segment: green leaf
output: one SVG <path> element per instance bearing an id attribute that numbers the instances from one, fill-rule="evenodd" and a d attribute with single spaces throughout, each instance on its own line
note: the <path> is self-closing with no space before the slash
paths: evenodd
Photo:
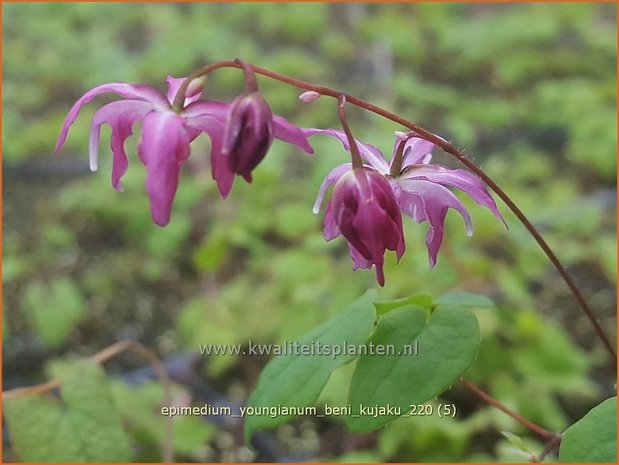
<path id="1" fill-rule="evenodd" d="M 199 270 L 214 271 L 223 263 L 229 248 L 229 239 L 225 228 L 216 228 L 203 242 L 202 244 L 195 249 L 193 260 L 195 267 Z"/>
<path id="2" fill-rule="evenodd" d="M 174 442 L 175 450 L 184 454 L 191 454 L 204 445 L 216 435 L 216 427 L 211 423 L 206 422 L 202 417 L 194 416 L 183 416 L 174 419 Z"/>
<path id="3" fill-rule="evenodd" d="M 403 298 L 378 302 L 375 303 L 376 310 L 378 315 L 382 315 L 392 310 L 406 306 L 412 305 L 421 307 L 426 309 L 430 309 L 432 305 L 432 296 L 425 294 L 417 294 Z"/>
<path id="4" fill-rule="evenodd" d="M 157 462 L 161 460 L 160 450 L 162 442 L 166 441 L 168 416 L 161 414 L 163 387 L 159 382 L 153 381 L 130 385 L 120 380 L 115 380 L 110 382 L 117 409 L 128 432 L 139 444 L 138 455 L 133 458 L 136 463 Z M 211 440 L 217 431 L 215 425 L 199 416 L 174 416 L 174 431 L 173 440 L 175 452 L 191 458 L 198 459 L 197 453 Z M 173 384 L 171 394 L 173 399 L 190 397 L 189 393 L 176 384 Z"/>
<path id="5" fill-rule="evenodd" d="M 349 399 L 354 414 L 347 418 L 348 428 L 354 432 L 366 432 L 374 430 L 407 413 L 411 405 L 424 403 L 438 395 L 454 383 L 473 361 L 480 342 L 478 324 L 474 315 L 466 310 L 450 307 L 438 307 L 426 323 L 426 311 L 418 307 L 405 307 L 390 312 L 380 319 L 371 341 L 375 346 L 394 347 L 394 355 L 367 355 L 359 358 L 350 386 Z M 412 344 L 417 339 L 417 352 L 406 349 L 406 345 Z M 374 406 L 378 410 L 368 410 Z M 379 410 L 389 408 L 393 410 Z"/>
<path id="6" fill-rule="evenodd" d="M 530 457 L 534 457 L 536 455 L 527 445 L 520 436 L 510 432 L 506 431 L 501 431 L 501 434 L 518 450 L 526 454 Z"/>
<path id="7" fill-rule="evenodd" d="M 255 409 L 274 407 L 304 407 L 312 404 L 320 393 L 333 370 L 355 358 L 355 356 L 344 353 L 340 355 L 304 355 L 297 353 L 289 355 L 283 355 L 273 358 L 261 372 L 257 385 L 248 402 L 248 408 Z M 370 290 L 354 302 L 345 310 L 301 337 L 298 342 L 301 347 L 319 344 L 330 348 L 333 353 L 337 350 L 344 352 L 347 346 L 364 344 L 372 330 L 376 318 L 373 303 L 376 291 Z M 281 415 L 275 416 L 252 414 L 245 417 L 245 442 L 249 445 L 251 436 L 256 430 L 278 426 L 290 420 L 295 415 Z"/>
<path id="8" fill-rule="evenodd" d="M 86 312 L 84 298 L 78 287 L 70 280 L 66 278 L 59 278 L 46 287 L 40 283 L 31 284 L 25 291 L 23 303 L 37 332 L 46 344 L 52 348 L 62 344 L 77 322 L 83 318 Z"/>
<path id="9" fill-rule="evenodd" d="M 62 402 L 53 398 L 37 396 L 17 398 L 4 401 L 4 412 L 8 425 L 14 450 L 23 462 L 126 462 L 131 460 L 132 452 L 130 444 L 119 417 L 105 374 L 100 366 L 91 361 L 81 361 L 76 363 L 71 374 L 65 378 L 61 388 Z"/>
<path id="10" fill-rule="evenodd" d="M 33 268 L 31 261 L 25 257 L 21 256 L 11 256 L 5 253 L 5 254 L 2 258 L 2 282 L 5 284 L 15 281 L 15 280 L 27 275 Z"/>
<path id="11" fill-rule="evenodd" d="M 494 302 L 486 296 L 472 293 L 456 291 L 444 294 L 435 299 L 435 305 L 454 305 L 462 307 L 493 308 L 495 307 Z"/>
<path id="12" fill-rule="evenodd" d="M 572 462 L 617 463 L 617 397 L 612 397 L 593 408 L 582 418 L 564 432 L 559 453 L 560 462 Z"/>
<path id="13" fill-rule="evenodd" d="M 153 381 L 146 382 L 139 385 L 129 385 L 120 380 L 111 380 L 110 385 L 118 412 L 129 434 L 142 444 L 148 444 L 152 449 L 157 444 L 161 444 L 165 437 L 166 431 L 166 417 L 161 414 L 161 403 L 163 395 L 163 389 L 160 383 Z M 142 457 L 133 457 L 140 462 L 147 461 Z M 160 460 L 160 457 L 152 457 L 150 461 Z M 173 392 L 173 398 L 178 394 Z M 176 442 L 177 431 L 174 435 Z"/>

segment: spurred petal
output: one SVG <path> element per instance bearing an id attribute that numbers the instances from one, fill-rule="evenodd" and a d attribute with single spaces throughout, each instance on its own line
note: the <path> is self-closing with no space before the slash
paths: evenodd
<path id="1" fill-rule="evenodd" d="M 384 285 L 384 279 L 383 266 L 385 249 L 394 250 L 397 245 L 397 241 L 391 248 L 387 244 L 386 237 L 392 236 L 392 232 L 395 228 L 390 219 L 380 208 L 368 208 L 359 208 L 352 221 L 352 227 L 343 228 L 349 224 L 345 223 L 341 224 L 342 233 L 348 241 L 351 249 L 351 257 L 356 268 L 369 268 L 366 264 L 374 264 L 375 266 L 378 283 L 382 286 Z"/>
<path id="2" fill-rule="evenodd" d="M 429 219 L 430 225 L 426 234 L 425 242 L 427 247 L 430 266 L 430 269 L 433 269 L 436 263 L 437 258 L 444 236 L 444 221 L 447 213 L 447 209 L 443 209 L 441 210 L 431 210 L 429 214 Z"/>
<path id="3" fill-rule="evenodd" d="M 168 75 L 166 79 L 167 87 L 167 99 L 170 105 L 172 105 L 175 97 L 180 87 L 186 78 L 185 77 L 177 78 L 173 77 L 172 75 Z M 183 107 L 197 101 L 202 95 L 203 91 L 201 86 L 192 84 L 198 80 L 192 80 L 186 92 L 186 96 Z"/>
<path id="4" fill-rule="evenodd" d="M 202 130 L 208 134 L 211 142 L 211 170 L 213 179 L 216 181 L 221 197 L 226 198 L 231 190 L 234 180 L 234 174 L 228 167 L 227 161 L 222 153 L 223 132 L 224 124 L 218 114 L 209 114 L 205 113 L 200 116 L 195 116 L 188 118 L 187 123 L 188 126 Z M 198 102 L 201 103 L 211 103 L 209 102 Z"/>
<path id="5" fill-rule="evenodd" d="M 138 147 L 138 153 L 147 170 L 146 189 L 150 199 L 152 216 L 154 221 L 162 227 L 169 222 L 172 204 L 178 185 L 180 169 L 189 154 L 189 139 L 185 131 L 183 118 L 170 111 L 166 112 L 153 111 L 144 118 L 140 143 Z"/>
<path id="6" fill-rule="evenodd" d="M 230 105 L 229 103 L 220 101 L 197 101 L 187 106 L 181 114 L 186 117 L 186 125 L 191 142 L 202 132 L 207 132 L 212 139 L 211 131 L 215 130 L 222 132 Z"/>
<path id="7" fill-rule="evenodd" d="M 434 148 L 434 144 L 424 139 L 414 137 L 407 140 L 404 147 L 402 169 L 403 170 L 412 165 L 423 164 L 427 164 L 431 161 L 432 155 L 431 153 Z M 400 141 L 396 141 L 396 147 L 399 142 Z"/>
<path id="8" fill-rule="evenodd" d="M 211 165 L 212 177 L 216 181 L 221 197 L 225 198 L 228 196 L 234 181 L 234 173 L 229 169 L 226 159 L 222 153 L 222 149 L 224 126 L 231 106 L 228 102 L 213 100 L 207 101 L 197 101 L 188 105 L 181 114 L 186 118 L 186 127 L 190 130 L 195 131 L 199 131 L 207 133 L 211 142 Z"/>
<path id="9" fill-rule="evenodd" d="M 209 116 L 219 120 L 223 123 L 225 123 L 230 107 L 230 103 L 216 100 L 210 100 L 206 101 L 197 101 L 185 107 L 182 113 L 184 117 L 191 118 L 201 116 Z"/>
<path id="10" fill-rule="evenodd" d="M 398 261 L 403 254 L 405 247 L 404 242 L 402 221 L 400 208 L 396 201 L 392 182 L 384 182 L 386 178 L 381 178 L 375 176 L 367 178 L 370 182 L 372 192 L 376 203 L 386 217 L 383 221 L 382 233 L 384 243 L 388 249 L 396 251 Z"/>
<path id="11" fill-rule="evenodd" d="M 404 212 L 418 221 L 428 220 L 429 228 L 426 237 L 426 243 L 429 255 L 430 266 L 434 267 L 439 250 L 442 243 L 445 217 L 449 208 L 455 208 L 465 220 L 467 235 L 472 235 L 472 225 L 470 215 L 464 206 L 451 191 L 443 186 L 424 180 L 415 179 L 400 181 L 401 190 L 395 194 Z M 420 214 L 418 201 L 412 200 L 410 196 L 419 198 L 425 216 L 423 220 Z M 418 210 L 410 213 L 411 206 Z"/>
<path id="12" fill-rule="evenodd" d="M 394 190 L 397 201 L 403 213 L 404 213 L 410 217 L 417 223 L 421 223 L 427 220 L 427 216 L 424 207 L 423 199 L 418 194 L 412 194 L 402 190 L 402 188 L 398 185 Z"/>
<path id="13" fill-rule="evenodd" d="M 332 169 L 327 175 L 323 181 L 320 187 L 315 203 L 313 207 L 313 213 L 316 214 L 318 213 L 323 200 L 327 190 L 330 186 L 337 182 L 341 176 L 352 168 L 352 163 L 347 163 L 345 164 L 339 165 Z"/>
<path id="14" fill-rule="evenodd" d="M 349 243 L 363 256 L 369 260 L 373 260 L 373 249 L 372 244 L 377 238 L 371 235 L 372 231 L 368 229 L 368 225 L 371 229 L 373 223 L 379 223 L 376 221 L 372 221 L 371 215 L 368 211 L 369 207 L 365 202 L 367 198 L 364 196 L 358 196 L 359 192 L 353 192 L 349 190 L 338 196 L 339 192 L 334 194 L 334 216 L 339 227 L 342 233 Z M 384 254 L 384 247 L 382 251 Z"/>
<path id="15" fill-rule="evenodd" d="M 62 146 L 65 143 L 68 133 L 70 127 L 76 119 L 83 105 L 87 104 L 100 94 L 110 92 L 115 93 L 124 98 L 139 100 L 152 103 L 153 108 L 158 108 L 162 110 L 168 108 L 169 106 L 164 96 L 151 87 L 138 84 L 116 83 L 109 83 L 95 87 L 83 95 L 73 106 L 67 115 L 63 123 L 54 151 L 57 152 Z"/>
<path id="16" fill-rule="evenodd" d="M 414 166 L 402 175 L 401 180 L 410 179 L 419 179 L 450 186 L 456 187 L 466 193 L 477 203 L 490 209 L 495 216 L 508 226 L 498 209 L 494 200 L 487 190 L 485 185 L 481 179 L 474 174 L 462 169 L 450 169 L 437 165 Z"/>
<path id="17" fill-rule="evenodd" d="M 384 176 L 372 168 L 366 167 L 358 169 L 351 169 L 344 173 L 337 182 L 328 206 L 323 231 L 327 241 L 341 233 L 348 242 L 355 268 L 368 268 L 375 265 L 377 280 L 381 286 L 384 285 L 383 263 L 385 250 L 396 250 L 399 259 L 404 251 L 404 243 L 401 214 L 390 183 Z"/>
<path id="18" fill-rule="evenodd" d="M 341 234 L 341 232 L 334 218 L 332 202 L 329 201 L 326 208 L 323 226 L 323 234 L 326 241 L 329 241 L 335 238 Z"/>
<path id="19" fill-rule="evenodd" d="M 364 258 L 352 245 L 348 244 L 350 256 L 353 261 L 353 270 L 364 269 L 370 269 L 372 266 L 374 264 Z M 384 273 L 382 276 L 382 284 L 380 281 L 379 283 L 382 287 L 384 284 Z"/>
<path id="20" fill-rule="evenodd" d="M 210 132 L 209 134 L 211 141 L 211 165 L 212 177 L 216 182 L 220 195 L 224 200 L 228 196 L 233 186 L 235 174 L 230 170 L 226 158 L 222 153 L 223 135 L 223 131 L 219 132 Z"/>
<path id="21" fill-rule="evenodd" d="M 357 141 L 357 144 L 361 155 L 372 167 L 382 174 L 387 174 L 389 171 L 389 165 L 380 151 L 377 147 Z M 334 129 L 324 129 L 308 128 L 303 130 L 308 137 L 313 135 L 320 134 L 331 136 L 339 140 L 343 144 L 345 151 L 350 151 L 350 148 L 346 134 L 342 131 Z"/>
<path id="22" fill-rule="evenodd" d="M 383 270 L 385 249 L 396 251 L 398 260 L 404 251 L 404 241 L 403 237 L 401 215 L 390 186 L 384 179 L 377 176 L 367 176 L 368 190 L 359 197 L 359 203 L 363 203 L 356 211 L 352 220 L 352 230 L 356 233 L 351 236 L 351 231 L 343 229 L 346 223 L 340 224 L 343 234 L 349 241 L 351 248 L 351 255 L 357 268 L 366 267 L 366 263 L 375 265 L 378 284 L 383 286 L 385 281 Z"/>
<path id="23" fill-rule="evenodd" d="M 151 103 L 138 100 L 121 100 L 106 105 L 97 111 L 94 115 L 91 123 L 90 134 L 89 152 L 90 158 L 90 167 L 92 171 L 96 171 L 98 166 L 98 155 L 100 136 L 100 130 L 102 125 L 108 123 L 111 128 L 111 147 L 113 155 L 112 184 L 116 190 L 122 190 L 120 179 L 124 174 L 128 167 L 128 162 L 124 147 L 124 143 L 128 137 L 132 134 L 132 126 L 138 120 L 143 118 L 153 107 Z"/>
<path id="24" fill-rule="evenodd" d="M 314 153 L 313 149 L 309 143 L 305 134 L 302 129 L 291 123 L 284 118 L 276 115 L 273 115 L 273 127 L 274 137 L 285 142 L 295 145 L 306 152 L 310 154 Z"/>

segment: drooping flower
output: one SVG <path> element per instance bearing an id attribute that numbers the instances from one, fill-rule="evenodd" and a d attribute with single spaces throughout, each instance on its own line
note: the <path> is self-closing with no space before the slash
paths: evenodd
<path id="1" fill-rule="evenodd" d="M 247 182 L 252 182 L 251 172 L 265 156 L 273 140 L 273 115 L 268 105 L 258 91 L 247 94 L 242 94 L 232 102 L 224 131 L 222 153 L 227 159 L 227 166 L 231 171 L 244 177 Z"/>
<path id="2" fill-rule="evenodd" d="M 312 155 L 313 151 L 302 129 L 291 123 L 282 117 L 273 114 L 260 94 L 256 93 L 247 95 L 241 95 L 231 104 L 225 124 L 225 128 L 220 137 L 218 150 L 212 150 L 211 157 L 212 175 L 217 184 L 221 197 L 226 198 L 231 190 L 235 174 L 242 175 L 247 182 L 252 181 L 251 173 L 256 166 L 264 157 L 274 138 L 294 145 Z"/>
<path id="3" fill-rule="evenodd" d="M 227 196 L 232 186 L 235 174 L 242 176 L 249 184 L 252 180 L 252 172 L 265 156 L 274 138 L 293 144 L 310 154 L 314 151 L 307 141 L 307 137 L 301 129 L 278 116 L 274 116 L 269 106 L 259 91 L 255 74 L 251 65 L 237 58 L 236 62 L 244 72 L 244 91 L 232 103 L 225 124 L 222 147 L 221 152 L 212 156 L 213 177 L 217 182 L 220 193 L 223 198 Z"/>
<path id="4" fill-rule="evenodd" d="M 85 93 L 73 106 L 64 121 L 54 152 L 59 151 L 65 142 L 70 128 L 78 116 L 82 106 L 90 102 L 100 94 L 112 92 L 123 98 L 103 106 L 94 114 L 91 124 L 89 149 L 91 170 L 97 171 L 100 129 L 103 124 L 109 124 L 111 128 L 110 146 L 113 154 L 112 185 L 117 190 L 122 190 L 121 178 L 128 169 L 128 159 L 123 144 L 132 133 L 134 123 L 142 121 L 140 140 L 137 148 L 138 156 L 147 169 L 146 190 L 149 197 L 153 221 L 163 227 L 170 221 L 171 208 L 178 186 L 180 170 L 190 153 L 190 143 L 204 131 L 211 139 L 211 164 L 213 177 L 217 182 L 222 197 L 226 197 L 231 189 L 234 174 L 223 162 L 222 148 L 225 124 L 231 107 L 230 103 L 219 101 L 201 101 L 202 87 L 200 79 L 190 82 L 182 110 L 177 114 L 172 108 L 173 99 L 185 78 L 167 77 L 168 92 L 166 96 L 150 86 L 118 82 L 100 85 Z M 273 116 L 273 136 L 296 145 L 311 153 L 312 149 L 302 131 L 281 117 Z"/>
<path id="5" fill-rule="evenodd" d="M 342 234 L 348 242 L 354 269 L 375 267 L 378 283 L 383 286 L 385 280 L 383 270 L 384 254 L 387 249 L 396 251 L 398 260 L 402 255 L 405 247 L 403 235 L 401 214 L 389 183 L 385 177 L 370 167 L 354 169 L 348 166 L 346 171 L 336 183 L 326 211 L 323 231 L 326 240 L 330 240 Z"/>
<path id="6" fill-rule="evenodd" d="M 488 192 L 482 180 L 474 174 L 462 169 L 451 169 L 430 163 L 434 144 L 418 137 L 413 137 L 406 140 L 403 150 L 402 164 L 398 175 L 394 177 L 390 176 L 391 166 L 396 157 L 392 158 L 391 163 L 387 162 L 379 149 L 374 146 L 357 142 L 360 153 L 367 164 L 383 176 L 388 182 L 402 212 L 409 216 L 418 223 L 429 222 L 425 240 L 431 269 L 435 266 L 439 250 L 443 240 L 444 221 L 449 208 L 457 210 L 465 221 L 467 235 L 472 235 L 472 225 L 470 216 L 464 205 L 447 187 L 455 187 L 466 193 L 477 203 L 488 208 L 500 221 L 505 222 L 492 197 Z M 339 180 L 351 166 L 349 163 L 337 166 L 327 175 L 320 188 L 313 212 L 318 213 L 321 204 L 328 188 Z M 340 140 L 346 150 L 351 151 L 345 132 L 333 129 L 305 129 L 306 135 L 324 134 Z M 401 142 L 400 135 L 395 142 L 394 153 Z"/>
<path id="7" fill-rule="evenodd" d="M 114 93 L 124 98 L 103 106 L 93 116 L 91 124 L 89 150 L 91 171 L 96 171 L 98 167 L 98 155 L 101 125 L 108 124 L 111 128 L 111 139 L 110 144 L 113 155 L 112 184 L 116 190 L 122 190 L 121 179 L 128 169 L 128 159 L 123 145 L 132 132 L 134 123 L 142 121 L 141 135 L 137 151 L 140 159 L 147 169 L 146 190 L 149 197 L 153 221 L 162 227 L 169 223 L 172 203 L 178 187 L 180 170 L 190 153 L 189 144 L 204 130 L 211 138 L 214 151 L 221 146 L 221 135 L 229 104 L 217 101 L 198 101 L 202 93 L 201 85 L 190 85 L 184 108 L 179 115 L 170 108 L 175 95 L 184 78 L 167 77 L 167 95 L 162 94 L 153 88 L 145 85 L 118 82 L 100 85 L 85 93 L 73 106 L 64 121 L 54 152 L 58 152 L 65 142 L 70 128 L 83 106 L 102 93 Z"/>

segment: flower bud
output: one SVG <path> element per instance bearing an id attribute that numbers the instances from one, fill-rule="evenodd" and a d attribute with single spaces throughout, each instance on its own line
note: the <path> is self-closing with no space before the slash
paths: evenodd
<path id="1" fill-rule="evenodd" d="M 302 93 L 299 97 L 299 98 L 303 103 L 307 103 L 307 104 L 311 103 L 321 97 L 321 94 L 317 92 L 313 91 L 309 91 Z"/>
<path id="2" fill-rule="evenodd" d="M 253 92 L 241 95 L 234 100 L 229 111 L 224 130 L 222 151 L 222 155 L 227 158 L 227 165 L 231 171 L 244 177 L 250 183 L 252 179 L 251 172 L 265 156 L 273 140 L 273 115 L 268 105 L 259 92 Z"/>
<path id="3" fill-rule="evenodd" d="M 395 251 L 399 260 L 405 249 L 400 209 L 388 180 L 378 172 L 368 167 L 358 169 L 352 169 L 343 175 L 335 185 L 329 207 L 330 212 L 325 219 L 325 228 L 332 229 L 328 222 L 332 222 L 349 243 L 351 255 L 354 262 L 354 268 L 369 268 L 375 265 L 378 283 L 383 287 L 385 280 L 383 270 L 384 254 L 387 249 Z"/>

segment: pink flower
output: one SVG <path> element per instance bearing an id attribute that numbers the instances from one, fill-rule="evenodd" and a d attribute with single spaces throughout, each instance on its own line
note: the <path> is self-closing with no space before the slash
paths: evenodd
<path id="1" fill-rule="evenodd" d="M 231 171 L 244 177 L 247 182 L 252 182 L 251 172 L 265 156 L 273 140 L 273 115 L 268 105 L 259 92 L 253 92 L 241 95 L 232 102 L 224 131 L 222 153 L 227 159 L 227 166 Z"/>
<path id="2" fill-rule="evenodd" d="M 111 128 L 111 139 L 110 144 L 113 155 L 112 184 L 116 190 L 122 191 L 121 179 L 128 169 L 128 160 L 124 147 L 125 140 L 132 134 L 133 125 L 138 121 L 142 122 L 140 142 L 137 151 L 140 159 L 147 169 L 146 189 L 150 202 L 153 221 L 163 227 L 170 221 L 171 207 L 178 185 L 180 170 L 190 153 L 189 145 L 203 130 L 211 136 L 213 150 L 217 150 L 229 104 L 217 101 L 198 101 L 202 93 L 200 86 L 189 89 L 184 108 L 179 115 L 170 108 L 176 92 L 184 79 L 167 76 L 168 89 L 167 96 L 148 86 L 138 84 L 116 83 L 103 84 L 92 89 L 82 96 L 70 110 L 63 124 L 54 152 L 58 152 L 65 142 L 71 125 L 76 119 L 82 106 L 90 102 L 98 95 L 109 92 L 115 93 L 125 99 L 106 104 L 95 113 L 91 121 L 89 152 L 91 170 L 96 171 L 98 167 L 98 154 L 101 126 L 108 123 Z"/>
<path id="3" fill-rule="evenodd" d="M 430 164 L 434 144 L 420 138 L 414 137 L 407 140 L 404 147 L 402 164 L 400 174 L 395 178 L 390 176 L 391 165 L 385 159 L 379 149 L 374 146 L 357 142 L 360 153 L 367 163 L 387 180 L 402 212 L 409 216 L 418 223 L 428 221 L 428 229 L 425 240 L 431 269 L 436 264 L 437 256 L 443 240 L 444 222 L 448 209 L 452 208 L 459 212 L 465 221 L 467 235 L 472 235 L 472 225 L 470 215 L 462 203 L 446 186 L 458 188 L 469 195 L 475 202 L 488 208 L 500 221 L 505 222 L 494 201 L 488 192 L 482 180 L 472 173 L 459 169 L 449 169 L 439 165 Z M 336 167 L 327 175 L 320 188 L 313 212 L 318 212 L 327 189 L 341 178 L 352 166 L 348 163 Z M 350 151 L 346 135 L 341 131 L 333 129 L 305 129 L 306 135 L 325 134 L 340 140 L 344 146 L 345 150 Z M 394 148 L 394 154 L 401 140 L 397 138 Z M 325 215 L 325 227 L 328 221 Z"/>
<path id="4" fill-rule="evenodd" d="M 111 83 L 95 87 L 82 96 L 72 107 L 64 121 L 54 152 L 58 152 L 65 143 L 70 127 L 77 118 L 82 106 L 90 102 L 98 95 L 109 92 L 115 93 L 124 99 L 105 105 L 94 114 L 91 124 L 89 149 L 91 170 L 97 171 L 100 129 L 103 124 L 109 124 L 111 128 L 111 139 L 110 144 L 113 155 L 112 184 L 116 190 L 122 190 L 121 179 L 128 168 L 128 160 L 123 144 L 132 133 L 134 123 L 142 121 L 140 141 L 137 150 L 139 158 L 146 167 L 146 190 L 149 197 L 153 221 L 163 227 L 170 221 L 172 204 L 178 187 L 180 170 L 190 153 L 190 143 L 204 131 L 211 138 L 211 164 L 213 176 L 223 197 L 227 196 L 232 186 L 234 172 L 223 161 L 222 147 L 226 123 L 231 107 L 230 103 L 218 101 L 199 101 L 202 91 L 201 80 L 195 80 L 189 86 L 182 111 L 178 114 L 171 108 L 174 98 L 184 78 L 167 77 L 168 90 L 166 96 L 151 87 L 139 84 Z M 296 144 L 311 154 L 312 150 L 303 131 L 279 116 L 271 116 L 273 137 Z"/>
<path id="5" fill-rule="evenodd" d="M 252 181 L 251 172 L 264 158 L 274 138 L 290 143 L 311 154 L 313 150 L 309 144 L 303 130 L 292 124 L 285 119 L 272 113 L 267 103 L 258 91 L 240 94 L 232 103 L 227 118 L 223 135 L 223 145 L 220 151 L 213 152 L 212 159 L 213 177 L 217 183 L 221 197 L 226 198 L 232 187 L 235 174 L 239 174 L 248 182 Z"/>
<path id="6" fill-rule="evenodd" d="M 378 283 L 383 287 L 385 280 L 383 270 L 384 254 L 387 249 L 396 251 L 398 260 L 405 250 L 401 214 L 389 183 L 386 178 L 372 168 L 366 167 L 356 169 L 348 168 L 336 183 L 326 211 L 323 231 L 326 240 L 330 240 L 342 234 L 348 242 L 355 269 L 375 266 Z"/>

